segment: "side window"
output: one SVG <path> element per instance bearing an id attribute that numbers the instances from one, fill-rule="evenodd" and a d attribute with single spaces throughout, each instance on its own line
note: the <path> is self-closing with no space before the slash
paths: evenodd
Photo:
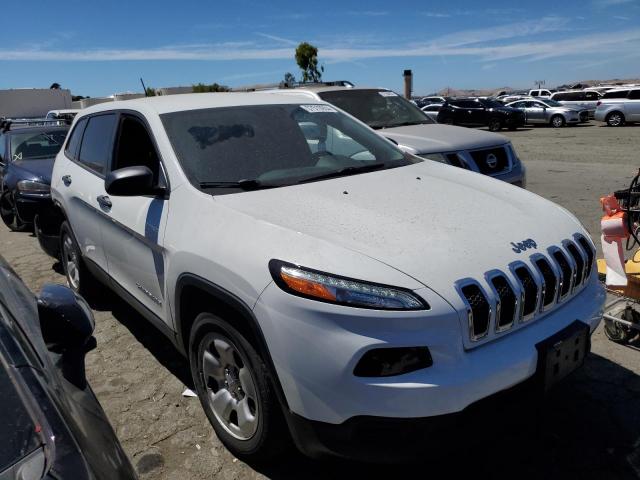
<path id="1" fill-rule="evenodd" d="M 599 98 L 599 96 L 597 92 L 593 91 L 587 91 L 589 92 L 585 92 L 586 98 L 588 100 L 598 100 Z"/>
<path id="2" fill-rule="evenodd" d="M 534 97 L 535 97 L 539 96 L 539 92 L 538 90 L 534 90 L 531 92 L 531 96 Z"/>
<path id="3" fill-rule="evenodd" d="M 78 158 L 78 162 L 94 172 L 102 176 L 106 173 L 112 156 L 113 148 L 113 140 L 116 124 L 116 114 L 107 114 L 91 117 L 88 121 L 82 141 Z"/>
<path id="4" fill-rule="evenodd" d="M 6 139 L 5 135 L 1 134 L 0 135 L 0 164 L 4 162 L 4 160 L 6 157 L 6 149 L 5 145 L 6 143 Z"/>
<path id="5" fill-rule="evenodd" d="M 81 119 L 76 125 L 70 135 L 68 140 L 66 144 L 65 151 L 66 156 L 72 159 L 77 159 L 78 152 L 78 148 L 80 144 L 85 127 L 87 122 L 86 119 Z"/>
<path id="6" fill-rule="evenodd" d="M 628 98 L 634 100 L 640 100 L 640 89 L 636 90 L 633 90 L 629 92 Z"/>
<path id="7" fill-rule="evenodd" d="M 631 93 L 627 90 L 623 90 L 625 91 L 620 91 L 608 92 L 602 97 L 606 99 L 610 98 L 617 99 L 622 98 L 626 98 L 629 93 Z"/>
<path id="8" fill-rule="evenodd" d="M 112 170 L 135 166 L 144 166 L 149 168 L 153 173 L 156 184 L 160 177 L 160 163 L 158 155 L 153 142 L 144 124 L 136 118 L 128 115 L 123 115 L 120 124 L 120 129 L 118 135 L 117 145 Z"/>

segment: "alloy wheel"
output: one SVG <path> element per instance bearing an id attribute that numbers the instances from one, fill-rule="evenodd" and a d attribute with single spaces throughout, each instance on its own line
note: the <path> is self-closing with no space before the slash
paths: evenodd
<path id="1" fill-rule="evenodd" d="M 79 265 L 79 261 L 77 253 L 73 243 L 73 241 L 69 235 L 65 235 L 62 244 L 62 260 L 64 264 L 67 280 L 71 288 L 75 290 L 79 289 L 80 282 Z"/>
<path id="2" fill-rule="evenodd" d="M 623 119 L 621 114 L 619 113 L 614 113 L 609 116 L 607 123 L 611 126 L 619 126 L 623 123 Z"/>
<path id="3" fill-rule="evenodd" d="M 206 335 L 201 342 L 199 352 L 200 370 L 205 388 L 206 400 L 211 410 L 221 426 L 233 437 L 240 440 L 249 440 L 255 435 L 259 424 L 259 403 L 255 381 L 245 356 L 229 339 L 222 335 L 214 332 Z"/>
<path id="4" fill-rule="evenodd" d="M 10 192 L 6 191 L 0 198 L 0 215 L 4 223 L 11 228 L 14 229 L 17 227 L 17 214 L 14 203 L 10 197 Z"/>

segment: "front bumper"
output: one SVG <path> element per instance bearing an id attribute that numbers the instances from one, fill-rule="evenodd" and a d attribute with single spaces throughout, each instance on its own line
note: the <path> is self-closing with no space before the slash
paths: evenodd
<path id="1" fill-rule="evenodd" d="M 255 307 L 255 313 L 267 342 L 290 412 L 306 420 L 339 426 L 358 417 L 378 417 L 394 419 L 413 419 L 453 414 L 460 412 L 475 402 L 516 385 L 532 377 L 536 372 L 538 357 L 535 345 L 548 338 L 577 320 L 584 322 L 594 331 L 601 319 L 605 295 L 596 275 L 592 275 L 589 285 L 569 301 L 529 325 L 484 345 L 466 351 L 463 346 L 457 312 L 437 294 L 426 288 L 416 291 L 432 306 L 428 312 L 384 312 L 341 307 L 291 296 L 272 283 L 263 293 Z M 372 348 L 426 346 L 431 352 L 433 363 L 432 367 L 393 377 L 375 378 L 356 377 L 352 374 L 355 365 L 366 351 Z"/>
<path id="2" fill-rule="evenodd" d="M 18 192 L 15 197 L 16 208 L 19 219 L 23 222 L 29 224 L 33 223 L 35 216 L 40 212 L 44 210 L 47 206 L 52 204 L 52 202 L 50 194 L 29 194 Z"/>

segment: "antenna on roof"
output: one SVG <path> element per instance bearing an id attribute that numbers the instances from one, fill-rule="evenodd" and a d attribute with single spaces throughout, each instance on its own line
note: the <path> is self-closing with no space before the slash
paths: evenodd
<path id="1" fill-rule="evenodd" d="M 142 78 L 143 77 L 140 77 L 140 81 L 142 85 L 145 97 L 148 97 L 148 93 L 146 87 Z"/>

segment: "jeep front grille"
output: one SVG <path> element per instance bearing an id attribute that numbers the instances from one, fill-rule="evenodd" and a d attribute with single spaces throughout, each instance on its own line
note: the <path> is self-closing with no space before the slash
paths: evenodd
<path id="1" fill-rule="evenodd" d="M 539 250 L 530 257 L 530 265 L 523 259 L 509 266 L 510 275 L 498 270 L 492 270 L 486 273 L 484 282 L 468 279 L 456 283 L 463 299 L 467 312 L 469 336 L 472 342 L 480 342 L 503 335 L 518 328 L 523 323 L 544 315 L 557 304 L 565 301 L 584 287 L 590 277 L 595 258 L 595 252 L 587 238 L 577 233 L 572 240 L 566 240 L 559 246 L 551 246 L 544 255 Z"/>
<path id="2" fill-rule="evenodd" d="M 578 250 L 578 248 L 572 243 L 567 243 L 566 248 L 573 259 L 574 263 L 576 267 L 574 283 L 573 288 L 575 288 L 581 284 L 583 280 L 585 263 L 584 259 Z"/>
<path id="3" fill-rule="evenodd" d="M 496 331 L 500 332 L 511 328 L 516 317 L 518 306 L 517 298 L 515 293 L 505 276 L 501 275 L 491 278 L 491 283 L 497 296 L 496 313 Z"/>
<path id="4" fill-rule="evenodd" d="M 466 301 L 470 337 L 474 342 L 488 334 L 491 314 L 491 307 L 485 295 L 479 286 L 475 284 L 470 284 L 461 288 L 462 293 Z"/>
<path id="5" fill-rule="evenodd" d="M 558 283 L 557 278 L 548 261 L 544 258 L 539 258 L 535 263 L 541 274 L 544 282 L 543 287 L 543 295 L 542 293 L 543 300 L 542 307 L 544 308 L 550 305 L 555 301 L 557 294 L 557 285 Z"/>
<path id="6" fill-rule="evenodd" d="M 559 299 L 563 299 L 571 291 L 571 287 L 573 276 L 573 271 L 565 255 L 559 250 L 553 251 L 553 256 L 559 266 L 561 271 L 560 284 Z"/>
<path id="7" fill-rule="evenodd" d="M 584 237 L 580 236 L 576 239 L 580 245 L 585 253 L 587 260 L 585 270 L 585 281 L 590 275 L 592 270 L 594 257 L 594 253 L 588 241 Z"/>
<path id="8" fill-rule="evenodd" d="M 514 272 L 517 277 L 520 281 L 522 288 L 522 298 L 521 317 L 523 321 L 528 320 L 535 312 L 538 301 L 538 287 L 533 277 L 528 268 L 524 266 L 520 266 L 515 269 Z"/>

